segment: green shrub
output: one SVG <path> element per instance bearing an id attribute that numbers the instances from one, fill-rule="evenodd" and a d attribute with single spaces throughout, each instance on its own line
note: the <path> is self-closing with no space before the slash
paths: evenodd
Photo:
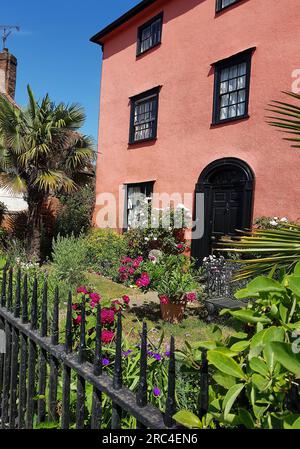
<path id="1" fill-rule="evenodd" d="M 53 243 L 53 251 L 52 255 L 53 259 L 53 267 L 54 273 L 59 281 L 64 281 L 68 284 L 70 288 L 75 287 L 83 283 L 85 279 L 84 273 L 87 267 L 86 262 L 87 249 L 85 239 L 82 237 L 77 238 L 73 235 L 69 237 L 61 237 L 60 234 Z"/>
<path id="2" fill-rule="evenodd" d="M 120 259 L 127 254 L 127 243 L 125 237 L 110 229 L 93 229 L 86 238 L 85 241 L 87 253 L 87 262 L 90 267 L 102 275 L 109 277 L 116 280 L 118 276 L 118 270 L 120 263 Z"/>
<path id="3" fill-rule="evenodd" d="M 57 217 L 55 231 L 55 235 L 67 236 L 74 235 L 77 237 L 89 230 L 91 226 L 92 216 L 94 206 L 95 198 L 94 185 L 88 185 L 80 188 L 70 195 L 64 195 L 58 196 L 62 206 Z"/>

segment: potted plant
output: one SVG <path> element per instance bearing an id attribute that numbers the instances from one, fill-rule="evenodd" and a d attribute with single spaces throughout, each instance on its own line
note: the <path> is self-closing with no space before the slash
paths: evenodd
<path id="1" fill-rule="evenodd" d="M 197 274 L 190 259 L 183 255 L 172 255 L 161 258 L 158 262 L 154 261 L 142 266 L 142 270 L 135 284 L 144 291 L 157 291 L 160 301 L 162 320 L 172 323 L 178 323 L 182 321 L 187 303 L 197 301 L 200 288 Z"/>

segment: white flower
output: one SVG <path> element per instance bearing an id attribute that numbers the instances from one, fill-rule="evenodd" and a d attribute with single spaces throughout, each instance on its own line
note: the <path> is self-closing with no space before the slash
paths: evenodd
<path id="1" fill-rule="evenodd" d="M 278 225 L 277 221 L 273 220 L 272 220 L 268 223 L 272 226 L 278 226 Z"/>
<path id="2" fill-rule="evenodd" d="M 149 238 L 145 237 L 144 241 L 145 240 L 147 243 L 149 240 Z"/>
<path id="3" fill-rule="evenodd" d="M 274 217 L 275 222 L 276 221 L 280 219 L 278 217 Z"/>
<path id="4" fill-rule="evenodd" d="M 280 219 L 280 222 L 285 223 L 289 222 L 287 221 L 289 220 L 285 217 L 284 217 Z"/>

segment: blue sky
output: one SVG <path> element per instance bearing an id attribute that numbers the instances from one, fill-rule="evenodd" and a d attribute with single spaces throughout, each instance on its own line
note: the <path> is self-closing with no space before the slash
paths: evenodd
<path id="1" fill-rule="evenodd" d="M 18 59 L 18 67 L 16 101 L 21 105 L 25 105 L 27 101 L 26 85 L 30 84 L 37 98 L 41 98 L 47 91 L 55 102 L 80 103 L 85 109 L 87 117 L 83 132 L 97 139 L 99 104 L 101 59 L 102 52 L 100 47 L 89 42 L 90 37 L 139 2 L 139 0 L 25 0 L 1 1 L 0 24 L 18 24 L 22 30 L 8 38 L 7 47 Z"/>

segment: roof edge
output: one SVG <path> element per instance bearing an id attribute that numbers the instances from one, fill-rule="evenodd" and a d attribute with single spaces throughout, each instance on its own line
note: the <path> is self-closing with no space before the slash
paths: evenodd
<path id="1" fill-rule="evenodd" d="M 155 3 L 158 0 L 143 0 L 134 7 L 121 16 L 113 22 L 111 23 L 96 34 L 90 38 L 90 41 L 99 45 L 103 46 L 103 42 L 101 42 L 101 39 L 111 32 L 119 27 L 141 12 L 148 7 Z"/>

